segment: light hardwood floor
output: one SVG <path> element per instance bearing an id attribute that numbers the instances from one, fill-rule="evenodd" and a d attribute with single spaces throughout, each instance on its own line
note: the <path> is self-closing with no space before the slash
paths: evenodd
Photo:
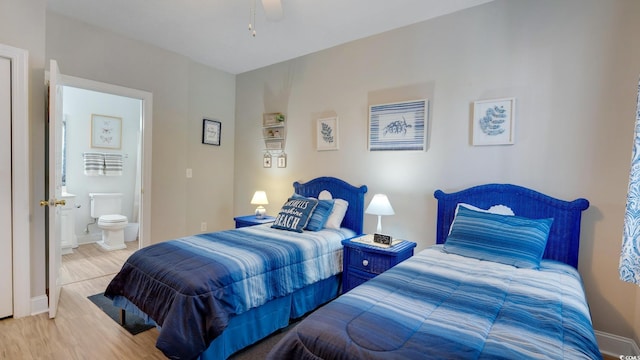
<path id="1" fill-rule="evenodd" d="M 0 321 L 0 359 L 14 360 L 47 359 L 73 360 L 79 359 L 167 359 L 154 345 L 158 335 L 156 328 L 133 336 L 121 327 L 87 299 L 87 296 L 103 292 L 113 276 L 121 267 L 125 260 L 138 246 L 137 242 L 127 243 L 128 249 L 109 252 L 103 251 L 95 244 L 80 245 L 72 254 L 64 256 L 61 278 L 65 284 L 62 288 L 57 316 L 52 320 L 48 318 L 48 313 L 16 319 L 9 318 Z"/>

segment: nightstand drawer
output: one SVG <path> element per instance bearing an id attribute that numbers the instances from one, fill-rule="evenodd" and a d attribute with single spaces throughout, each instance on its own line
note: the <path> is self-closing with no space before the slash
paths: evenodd
<path id="1" fill-rule="evenodd" d="M 408 241 L 401 241 L 390 247 L 379 247 L 347 239 L 342 241 L 344 247 L 343 256 L 343 293 L 347 292 L 353 288 L 373 278 L 406 259 L 412 256 L 416 243 Z"/>
<path id="2" fill-rule="evenodd" d="M 268 223 L 274 222 L 276 217 L 266 216 L 266 215 L 262 218 L 258 219 L 255 215 L 249 215 L 247 216 L 243 216 L 235 217 L 234 220 L 237 228 L 252 226 Z"/>
<path id="3" fill-rule="evenodd" d="M 361 249 L 351 249 L 347 265 L 355 269 L 356 269 L 374 274 L 381 274 L 395 264 L 395 259 L 385 255 L 359 250 Z"/>

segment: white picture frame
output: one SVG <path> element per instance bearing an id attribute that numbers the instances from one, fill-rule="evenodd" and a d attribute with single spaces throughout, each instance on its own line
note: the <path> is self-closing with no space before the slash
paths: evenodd
<path id="1" fill-rule="evenodd" d="M 427 99 L 415 100 L 375 105 L 369 106 L 369 122 L 368 151 L 425 151 L 428 128 L 428 107 L 429 103 Z"/>
<path id="2" fill-rule="evenodd" d="M 263 156 L 263 167 L 266 168 L 271 168 L 272 166 L 272 158 L 271 154 L 267 152 Z"/>
<path id="3" fill-rule="evenodd" d="M 122 118 L 113 116 L 95 114 L 91 114 L 91 148 L 121 149 L 122 139 Z"/>
<path id="4" fill-rule="evenodd" d="M 511 145 L 515 143 L 514 134 L 515 136 L 515 122 L 516 98 L 502 98 L 500 99 L 482 100 L 474 102 L 472 124 L 472 145 L 477 146 L 500 145 Z"/>
<path id="5" fill-rule="evenodd" d="M 287 164 L 287 156 L 285 153 L 281 153 L 277 158 L 277 167 L 280 168 L 286 168 Z"/>
<path id="6" fill-rule="evenodd" d="M 338 117 L 337 116 L 333 117 L 322 118 L 317 120 L 316 133 L 316 139 L 317 151 L 329 151 L 338 150 L 339 146 Z"/>

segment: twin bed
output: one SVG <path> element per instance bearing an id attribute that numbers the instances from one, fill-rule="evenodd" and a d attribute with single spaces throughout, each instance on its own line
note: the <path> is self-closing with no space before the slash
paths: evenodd
<path id="1" fill-rule="evenodd" d="M 340 289 L 342 265 L 342 240 L 362 233 L 366 186 L 355 187 L 339 179 L 322 176 L 306 183 L 294 183 L 294 191 L 298 196 L 318 198 L 322 191 L 328 191 L 335 203 L 347 203 L 346 212 L 338 215 L 337 228 L 323 227 L 317 231 L 296 232 L 271 228 L 270 224 L 197 235 L 155 244 L 139 250 L 130 257 L 108 286 L 104 294 L 113 299 L 115 305 L 155 323 L 160 327 L 156 345 L 167 357 L 175 359 L 222 359 L 288 325 L 290 320 L 299 317 L 336 297 Z M 330 222 L 336 220 L 331 212 Z"/>
<path id="2" fill-rule="evenodd" d="M 104 291 L 119 306 L 157 323 L 160 329 L 157 346 L 170 359 L 222 359 L 288 325 L 291 321 L 329 302 L 293 328 L 268 356 L 273 359 L 474 358 L 600 358 L 580 277 L 576 271 L 581 212 L 589 206 L 587 200 L 561 201 L 531 190 L 511 185 L 485 185 L 452 194 L 435 191 L 438 202 L 437 244 L 332 301 L 339 293 L 342 264 L 341 240 L 362 234 L 365 186 L 355 187 L 335 178 L 321 177 L 304 184 L 294 182 L 295 200 L 322 197 L 325 189 L 335 198 L 349 204 L 339 227 L 322 227 L 316 231 L 285 231 L 265 225 L 186 237 L 153 245 L 135 252 Z M 520 246 L 509 241 L 532 236 L 534 245 Z M 481 212 L 495 205 L 501 213 L 506 208 L 517 216 Z M 497 233 L 499 242 L 488 241 Z"/>
<path id="3" fill-rule="evenodd" d="M 270 352 L 268 359 L 564 359 L 601 359 L 577 266 L 581 212 L 588 207 L 588 201 L 582 198 L 568 203 L 519 186 L 490 184 L 448 194 L 438 190 L 434 193 L 438 201 L 437 245 L 424 250 L 386 272 L 343 295 L 310 315 L 287 334 Z"/>

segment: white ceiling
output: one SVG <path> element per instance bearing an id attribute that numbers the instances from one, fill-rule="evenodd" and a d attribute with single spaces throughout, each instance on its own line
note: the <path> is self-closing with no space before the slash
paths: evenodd
<path id="1" fill-rule="evenodd" d="M 493 0 L 282 0 L 283 18 L 279 21 L 268 21 L 260 0 L 257 0 L 256 27 L 257 35 L 253 38 L 248 30 L 250 8 L 254 0 L 48 0 L 48 10 L 59 13 L 94 25 L 186 56 L 196 61 L 233 74 L 237 74 L 287 60 L 361 38 L 380 33 L 488 2 Z"/>

